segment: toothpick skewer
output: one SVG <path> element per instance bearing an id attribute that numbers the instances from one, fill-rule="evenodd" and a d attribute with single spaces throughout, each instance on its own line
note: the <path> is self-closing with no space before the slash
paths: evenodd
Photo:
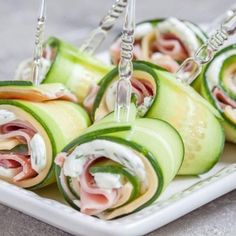
<path id="1" fill-rule="evenodd" d="M 40 81 L 42 66 L 43 45 L 44 39 L 44 35 L 46 16 L 46 0 L 42 0 L 40 10 L 40 12 L 37 23 L 37 27 L 35 37 L 34 53 L 33 62 L 32 80 L 34 84 L 35 85 L 39 85 Z"/>
<path id="2" fill-rule="evenodd" d="M 116 1 L 112 6 L 112 7 L 108 12 L 108 14 L 104 17 L 100 23 L 98 28 L 97 28 L 93 31 L 82 45 L 80 48 L 81 51 L 86 53 L 90 55 L 92 55 L 104 40 L 107 34 L 113 27 L 117 20 L 123 12 L 127 5 L 128 0 L 116 0 Z"/>
<path id="3" fill-rule="evenodd" d="M 133 62 L 132 64 L 133 54 L 134 35 L 135 27 L 135 6 L 136 0 L 129 0 L 128 3 L 122 35 L 121 52 L 121 57 L 119 65 L 119 80 L 117 86 L 117 95 L 115 109 L 115 114 L 117 122 L 127 122 L 129 118 L 129 114 L 132 90 L 131 81 L 130 82 L 133 72 Z"/>
<path id="4" fill-rule="evenodd" d="M 223 21 L 220 26 L 210 38 L 196 51 L 193 57 L 188 58 L 182 63 L 180 67 L 176 73 L 176 78 L 184 83 L 189 84 L 191 84 L 197 77 L 201 72 L 202 70 L 203 65 L 208 63 L 213 59 L 215 54 L 224 44 L 228 39 L 228 38 L 236 33 L 236 11 L 231 11 L 226 17 Z"/>

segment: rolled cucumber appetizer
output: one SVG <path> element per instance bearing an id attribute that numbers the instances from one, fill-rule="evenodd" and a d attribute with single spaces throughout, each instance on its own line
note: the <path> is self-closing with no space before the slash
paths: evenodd
<path id="1" fill-rule="evenodd" d="M 78 99 L 79 103 L 82 103 L 84 98 L 93 88 L 93 87 L 111 68 L 110 66 L 106 66 L 105 64 L 86 54 L 80 52 L 80 50 L 73 46 L 67 43 L 63 42 L 56 38 L 52 37 L 44 44 L 43 62 L 42 65 L 43 70 L 42 71 L 41 83 L 62 83 L 76 95 Z M 32 58 L 21 63 L 17 70 L 16 75 L 16 80 L 30 81 L 32 74 Z"/>
<path id="2" fill-rule="evenodd" d="M 56 100 L 65 100 L 73 102 L 77 102 L 77 97 L 69 90 L 62 84 L 58 83 L 46 84 L 42 84 L 38 86 L 34 86 L 32 82 L 28 81 L 0 81 L 0 98 L 3 99 L 20 99 L 32 101 L 36 102 L 40 102 Z"/>
<path id="3" fill-rule="evenodd" d="M 215 57 L 206 67 L 202 74 L 202 85 L 201 90 L 204 97 L 214 105 L 216 109 L 220 112 L 224 120 L 224 126 L 226 134 L 226 140 L 236 143 L 236 82 L 236 46 L 232 45 L 223 49 L 217 53 Z"/>
<path id="4" fill-rule="evenodd" d="M 151 62 L 156 64 L 164 68 L 170 72 L 176 72 L 179 67 L 179 64 L 187 58 L 192 56 L 195 52 L 202 44 L 206 40 L 206 36 L 202 29 L 189 21 L 180 20 L 175 18 L 168 18 L 166 19 L 159 19 L 149 20 L 138 24 L 136 30 L 135 34 L 134 57 L 135 60 L 143 60 Z M 117 65 L 120 59 L 120 47 L 121 41 L 120 36 L 115 42 L 110 49 L 111 58 L 113 63 Z"/>
<path id="5" fill-rule="evenodd" d="M 58 101 L 36 102 L 21 100 L 16 100 L 0 99 L 0 178 L 23 188 L 37 189 L 55 182 L 54 158 L 64 147 L 82 132 L 86 128 L 90 125 L 90 120 L 85 110 L 78 105 L 68 101 Z"/>
<path id="6" fill-rule="evenodd" d="M 216 164 L 220 157 L 224 146 L 224 133 L 221 125 L 219 121 L 221 117 L 217 110 L 204 99 L 191 87 L 183 84 L 175 79 L 173 75 L 167 72 L 156 69 L 156 65 L 142 62 L 134 62 L 134 73 L 131 81 L 133 92 L 133 102 L 135 102 L 140 117 L 157 118 L 164 120 L 174 126 L 180 134 L 184 142 L 185 148 L 185 157 L 181 168 L 178 174 L 185 175 L 195 175 L 203 173 L 209 170 Z M 115 68 L 101 80 L 93 107 L 93 111 L 92 115 L 95 120 L 99 120 L 115 109 L 114 106 L 116 95 L 116 87 L 118 79 L 118 69 Z"/>
<path id="7" fill-rule="evenodd" d="M 181 137 L 175 129 L 166 122 L 155 119 L 133 119 L 127 124 L 118 123 L 114 122 L 113 115 L 109 116 L 87 129 L 84 134 L 70 143 L 57 157 L 55 162 L 57 163 L 56 172 L 57 179 L 60 190 L 69 204 L 76 209 L 80 210 L 84 214 L 96 216 L 107 220 L 123 216 L 140 210 L 154 202 L 167 186 L 177 173 L 181 165 L 184 153 L 184 149 Z M 135 109 L 131 109 L 131 113 L 135 115 Z"/>

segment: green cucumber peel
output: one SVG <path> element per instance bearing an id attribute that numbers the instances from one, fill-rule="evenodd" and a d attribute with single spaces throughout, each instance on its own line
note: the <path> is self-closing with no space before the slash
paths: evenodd
<path id="1" fill-rule="evenodd" d="M 30 81 L 25 81 L 21 80 L 23 81 L 13 80 L 15 81 L 0 81 L 0 87 L 9 86 L 9 87 L 16 86 L 21 86 L 30 87 L 32 86 L 33 88 L 33 83 Z"/>
<path id="2" fill-rule="evenodd" d="M 112 67 L 104 64 L 95 58 L 87 54 L 80 51 L 79 49 L 72 45 L 64 42 L 54 37 L 50 37 L 47 42 L 46 41 L 44 47 L 48 46 L 54 49 L 55 49 L 57 54 L 52 62 L 51 66 L 43 82 L 44 83 L 51 83 L 58 82 L 63 83 L 66 87 L 67 82 L 67 78 L 62 78 L 58 80 L 58 78 L 54 78 L 54 74 L 55 75 L 59 74 L 57 72 L 58 66 L 56 66 L 61 64 L 59 63 L 65 59 L 66 59 L 72 63 L 70 64 L 78 64 L 83 67 L 85 67 L 89 70 L 94 70 L 105 75 Z"/>
<path id="3" fill-rule="evenodd" d="M 80 197 L 76 191 L 76 189 L 75 191 L 72 185 L 72 178 L 71 177 L 67 177 L 66 179 L 67 181 L 67 185 L 72 194 L 78 199 L 80 199 Z"/>
<path id="4" fill-rule="evenodd" d="M 95 100 L 94 103 L 92 113 L 91 115 L 92 119 L 95 119 L 95 114 L 97 109 L 98 109 L 106 90 L 109 86 L 114 80 L 118 80 L 118 67 L 116 67 L 106 75 L 103 78 L 100 82 L 99 85 L 100 87 Z M 153 79 L 155 81 L 156 85 L 156 91 L 155 93 L 157 97 L 158 92 L 159 82 L 157 76 L 157 75 L 153 69 L 154 68 L 159 67 L 150 63 L 148 63 L 140 61 L 134 61 L 133 64 L 134 71 L 140 71 L 148 73 Z M 151 68 L 150 64 L 153 65 L 153 68 Z M 149 109 L 151 109 L 152 105 L 151 105 Z M 161 68 L 162 70 L 164 69 L 162 68 Z M 155 96 L 154 99 L 155 101 Z"/>
<path id="5" fill-rule="evenodd" d="M 121 132 L 131 130 L 132 127 L 128 125 L 124 126 L 120 126 L 108 128 L 102 128 L 108 126 L 105 124 L 105 126 L 103 126 L 99 129 L 91 131 L 91 133 L 87 133 L 83 135 L 80 136 L 74 140 L 63 149 L 62 152 L 68 152 L 70 153 L 74 147 L 75 146 L 77 146 L 77 144 L 81 144 L 85 143 L 92 138 L 92 140 L 94 140 L 100 137 L 101 135 L 106 134 L 118 132 Z"/>
<path id="6" fill-rule="evenodd" d="M 74 144 L 72 145 L 68 145 L 63 151 L 63 152 L 70 153 L 75 146 L 78 146 L 84 143 L 99 139 L 100 140 L 105 140 L 115 142 L 126 146 L 130 148 L 130 147 L 145 156 L 153 167 L 157 177 L 158 181 L 158 187 L 155 193 L 149 201 L 145 203 L 141 206 L 135 210 L 135 212 L 140 210 L 144 208 L 154 202 L 159 196 L 163 190 L 164 186 L 163 175 L 163 173 L 158 163 L 158 161 L 156 157 L 148 150 L 142 146 L 134 142 L 125 140 L 121 138 L 118 137 L 106 136 L 110 134 L 108 132 L 107 135 L 97 136 L 92 134 L 87 136 L 88 137 L 80 137 L 72 143 Z M 60 177 L 61 167 L 57 165 L 56 164 L 55 170 L 56 168 L 56 174 L 58 186 L 61 192 L 64 196 L 67 201 L 75 208 L 79 210 L 79 207 L 75 205 L 71 199 L 68 199 L 68 197 L 64 191 L 63 187 L 61 185 L 60 181 Z"/>
<path id="7" fill-rule="evenodd" d="M 208 83 L 206 75 L 209 68 L 217 57 L 232 50 L 236 50 L 236 45 L 234 44 L 224 48 L 218 52 L 216 54 L 214 58 L 211 62 L 206 65 L 201 75 L 202 78 L 201 91 L 202 96 L 204 97 L 217 109 L 221 116 L 224 122 L 231 127 L 232 130 L 233 128 L 233 132 L 236 131 L 236 123 L 234 122 L 226 116 L 222 110 L 220 109 L 216 100 L 212 94 L 212 93 L 208 85 Z"/>
<path id="8" fill-rule="evenodd" d="M 220 73 L 219 76 L 219 82 L 222 89 L 228 94 L 231 99 L 236 100 L 236 94 L 232 92 L 225 82 L 224 78 L 224 74 L 228 67 L 232 65 L 232 64 L 236 64 L 236 55 L 233 55 L 225 59 L 221 67 Z"/>
<path id="9" fill-rule="evenodd" d="M 48 126 L 45 121 L 40 118 L 35 112 L 26 105 L 23 104 L 24 103 L 26 104 L 26 102 L 23 102 L 19 100 L 10 100 L 0 99 L 0 105 L 10 105 L 21 108 L 23 110 L 31 115 L 41 124 L 48 136 L 51 143 L 52 149 L 52 157 L 55 157 L 56 155 L 60 150 L 57 150 L 56 142 L 55 141 L 53 137 L 53 135 L 48 127 Z M 44 187 L 50 183 L 53 183 L 55 179 L 54 173 L 55 171 L 55 167 L 53 163 L 52 164 L 47 175 L 44 180 L 40 181 L 42 182 L 36 185 L 29 188 L 27 189 L 34 190 Z"/>

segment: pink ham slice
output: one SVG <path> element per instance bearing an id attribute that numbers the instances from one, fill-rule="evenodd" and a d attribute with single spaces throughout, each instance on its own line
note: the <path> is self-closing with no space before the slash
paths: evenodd
<path id="1" fill-rule="evenodd" d="M 67 156 L 67 153 L 60 153 L 56 156 L 55 160 L 55 164 L 61 167 L 62 169 L 65 160 Z"/>
<path id="2" fill-rule="evenodd" d="M 157 48 L 157 52 L 158 51 L 166 55 L 168 55 L 173 59 L 177 61 L 182 61 L 186 59 L 189 56 L 187 51 L 182 43 L 175 35 L 169 34 L 159 34 L 158 32 L 157 37 L 157 39 L 153 46 Z"/>
<path id="3" fill-rule="evenodd" d="M 236 102 L 227 96 L 222 90 L 217 87 L 216 86 L 213 90 L 213 94 L 218 101 L 221 106 L 221 108 L 225 108 L 225 106 L 229 105 L 233 108 L 236 108 Z"/>
<path id="4" fill-rule="evenodd" d="M 33 137 L 36 132 L 36 131 L 31 124 L 25 121 L 17 120 L 10 122 L 1 126 L 0 127 L 1 133 L 5 134 L 10 133 L 14 131 L 21 131 L 28 135 L 31 139 Z"/>
<path id="5" fill-rule="evenodd" d="M 160 66 L 161 67 L 165 68 L 166 70 L 172 73 L 175 73 L 179 68 L 179 64 L 173 59 L 168 55 L 165 55 L 161 53 L 154 53 L 152 56 L 152 62 Z"/>
<path id="6" fill-rule="evenodd" d="M 169 33 L 167 34 L 161 34 L 157 33 L 157 37 L 155 42 L 151 45 L 150 52 L 150 61 L 164 68 L 169 71 L 169 72 L 174 73 L 178 70 L 179 66 L 180 65 L 176 62 L 179 61 L 184 61 L 188 56 L 189 58 L 189 54 L 187 50 L 183 44 L 178 37 L 174 35 Z M 110 51 L 112 62 L 116 65 L 119 63 L 120 59 L 120 50 L 121 39 L 119 39 L 111 46 Z M 134 60 L 143 60 L 143 55 L 141 46 L 141 42 L 140 40 L 135 42 L 134 49 Z M 156 53 L 158 53 L 158 56 L 155 56 Z"/>
<path id="7" fill-rule="evenodd" d="M 83 104 L 84 108 L 90 113 L 92 112 L 94 102 L 96 98 L 97 94 L 99 90 L 99 86 L 97 85 L 93 85 L 91 88 L 89 93 L 87 97 L 84 99 Z"/>
<path id="8" fill-rule="evenodd" d="M 1 166 L 8 169 L 9 168 L 16 168 L 21 166 L 20 163 L 16 162 L 18 161 L 13 160 L 9 159 L 11 160 L 3 159 L 5 158 L 1 159 L 0 160 L 0 166 Z"/>
<path id="9" fill-rule="evenodd" d="M 95 185 L 93 177 L 89 172 L 89 167 L 92 163 L 95 160 L 91 160 L 86 163 L 84 167 L 84 171 L 80 177 L 80 208 L 82 213 L 89 215 L 96 215 L 106 210 L 111 207 L 117 202 L 119 195 L 117 190 L 111 189 L 113 190 L 103 189 L 99 188 Z"/>
<path id="10" fill-rule="evenodd" d="M 144 98 L 147 97 L 153 96 L 154 94 L 153 88 L 151 84 L 151 83 L 146 80 L 141 80 L 136 78 L 132 78 L 131 80 L 132 88 L 133 92 L 135 93 L 137 97 L 138 105 L 140 105 L 144 102 Z"/>
<path id="11" fill-rule="evenodd" d="M 155 92 L 154 92 L 152 84 L 146 80 L 143 79 L 143 80 L 135 78 L 133 78 L 131 79 L 132 89 L 133 93 L 135 93 L 137 97 L 138 106 L 139 105 L 140 105 L 144 102 L 144 98 L 147 97 L 154 96 Z M 91 113 L 93 108 L 93 105 L 100 87 L 96 86 L 94 86 L 91 90 L 89 94 L 85 99 L 83 105 L 86 109 L 87 111 Z"/>
<path id="12" fill-rule="evenodd" d="M 12 163 L 6 168 L 17 168 L 20 166 L 22 167 L 22 171 L 15 176 L 14 175 L 13 181 L 16 181 L 14 182 L 25 180 L 25 179 L 33 177 L 37 175 L 37 173 L 32 169 L 30 159 L 23 155 L 5 154 L 0 154 L 0 165 L 6 165 L 7 162 L 3 162 L 6 161 L 10 161 L 7 163 Z M 13 162 L 13 160 L 15 164 L 16 165 L 12 166 Z"/>
<path id="13" fill-rule="evenodd" d="M 24 154 L 11 153 L 10 150 L 8 154 L 3 153 L 2 155 L 0 152 L 0 166 L 6 168 L 6 169 L 17 168 L 21 167 L 22 169 L 15 177 L 14 175 L 13 181 L 19 181 L 27 179 L 35 176 L 38 174 L 32 168 L 29 153 Z M 36 134 L 36 130 L 32 127 L 32 125 L 27 122 L 19 120 L 15 120 L 15 121 L 10 122 L 1 126 L 0 127 L 1 134 L 0 136 L 0 140 L 7 140 L 13 138 L 18 140 L 20 144 L 26 144 L 28 145 L 32 137 Z M 28 149 L 30 153 L 30 149 L 28 148 Z"/>
<path id="14" fill-rule="evenodd" d="M 153 55 L 150 55 L 151 57 L 149 61 L 156 64 L 157 65 L 164 68 L 168 71 L 172 73 L 174 73 L 178 70 L 179 66 L 179 65 L 170 55 L 166 55 L 162 53 L 158 53 L 158 56 L 154 55 L 156 54 L 154 51 Z M 111 57 L 113 64 L 118 65 L 120 60 L 120 40 L 117 40 L 117 42 L 113 44 L 110 50 L 111 56 Z M 143 60 L 143 56 L 142 51 L 140 44 L 135 44 L 134 47 L 134 60 Z"/>

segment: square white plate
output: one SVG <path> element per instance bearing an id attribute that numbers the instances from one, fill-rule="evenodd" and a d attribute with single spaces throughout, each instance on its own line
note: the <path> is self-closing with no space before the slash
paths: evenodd
<path id="1" fill-rule="evenodd" d="M 208 173 L 197 177 L 178 177 L 172 182 L 161 196 L 156 203 L 134 214 L 118 219 L 110 221 L 106 221 L 85 215 L 67 206 L 57 188 L 56 184 L 34 192 L 28 191 L 0 180 L 0 202 L 56 227 L 73 234 L 92 235 L 100 236 L 109 235 L 130 235 L 144 235 L 182 216 L 207 203 L 235 189 L 236 187 L 236 145 L 231 144 L 227 144 L 221 161 Z M 106 53 L 99 56 L 105 61 L 107 61 Z"/>
<path id="2" fill-rule="evenodd" d="M 197 177 L 177 177 L 169 186 L 156 203 L 134 214 L 118 219 L 110 221 L 106 221 L 84 215 L 77 211 L 66 205 L 59 192 L 56 185 L 49 186 L 43 189 L 33 192 L 20 188 L 0 180 L 0 202 L 56 227 L 73 234 L 92 235 L 100 236 L 109 235 L 143 235 L 156 229 L 182 216 L 230 191 L 236 189 L 236 166 L 235 161 L 236 155 L 236 145 L 227 144 L 222 159 L 208 174 Z"/>

